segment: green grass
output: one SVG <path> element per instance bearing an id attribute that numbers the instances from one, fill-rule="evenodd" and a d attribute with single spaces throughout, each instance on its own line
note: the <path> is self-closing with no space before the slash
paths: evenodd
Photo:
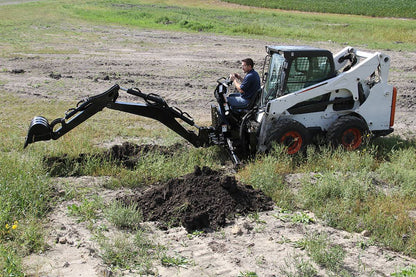
<path id="1" fill-rule="evenodd" d="M 301 39 L 307 41 L 332 41 L 340 43 L 348 43 L 354 45 L 363 45 L 371 47 L 386 47 L 395 49 L 402 47 L 407 47 L 415 43 L 415 22 L 394 19 L 357 17 L 333 15 L 307 14 L 289 13 L 277 11 L 253 10 L 249 11 L 212 8 L 194 8 L 179 6 L 168 6 L 161 4 L 138 4 L 134 1 L 124 2 L 113 1 L 109 3 L 104 1 L 94 1 L 68 7 L 68 12 L 75 17 L 95 22 L 100 21 L 104 23 L 114 23 L 151 28 L 186 31 L 211 32 L 232 35 L 257 36 L 292 40 Z"/>
<path id="2" fill-rule="evenodd" d="M 396 272 L 392 274 L 391 275 L 391 276 L 398 277 L 415 277 L 416 275 L 416 265 L 412 265 L 408 267 Z"/>
<path id="3" fill-rule="evenodd" d="M 113 238 L 109 238 L 101 236 L 97 239 L 101 247 L 100 255 L 105 264 L 109 265 L 112 271 L 117 271 L 117 269 L 133 269 L 141 275 L 154 275 L 153 266 L 154 261 L 160 256 L 162 255 L 163 249 L 160 245 L 154 244 L 146 233 L 142 230 L 138 230 L 133 235 L 120 233 Z"/>
<path id="4" fill-rule="evenodd" d="M 102 200 L 98 197 L 93 197 L 91 200 L 85 199 L 79 205 L 77 204 L 73 204 L 69 206 L 68 207 L 68 211 L 69 215 L 74 216 L 78 218 L 78 222 L 85 222 L 87 221 L 92 223 L 98 218 L 100 213 L 103 208 Z"/>
<path id="5" fill-rule="evenodd" d="M 171 255 L 164 254 L 163 256 L 162 254 L 161 261 L 162 265 L 168 267 L 185 267 L 191 263 L 192 263 L 188 258 L 178 255 L 171 256 Z"/>
<path id="6" fill-rule="evenodd" d="M 272 197 L 279 206 L 285 209 L 303 209 L 313 211 L 317 217 L 326 222 L 330 226 L 353 232 L 369 231 L 374 240 L 391 249 L 416 257 L 416 222 L 410 217 L 409 212 L 416 209 L 416 201 L 413 196 L 416 188 L 415 182 L 411 178 L 416 171 L 412 165 L 416 159 L 415 142 L 410 141 L 404 145 L 398 137 L 387 139 L 380 139 L 360 151 L 349 152 L 339 149 L 335 150 L 327 148 L 316 149 L 312 147 L 308 150 L 307 157 L 296 157 L 289 158 L 281 154 L 281 149 L 276 148 L 276 154 L 259 158 L 251 163 L 239 173 L 243 181 L 261 189 Z M 283 177 L 296 172 L 300 177 L 295 188 L 285 183 Z M 396 147 L 388 148 L 387 140 L 396 140 Z"/>
<path id="7" fill-rule="evenodd" d="M 317 276 L 318 272 L 309 260 L 307 260 L 300 255 L 299 254 L 297 255 L 291 255 L 287 258 L 285 260 L 285 265 L 280 267 L 279 269 L 281 276 L 292 277 L 313 277 Z"/>
<path id="8" fill-rule="evenodd" d="M 342 268 L 343 263 L 346 253 L 341 246 L 337 245 L 331 245 L 329 238 L 324 235 L 314 233 L 308 235 L 300 242 L 298 242 L 298 245 L 301 245 L 303 249 L 307 251 L 309 257 L 316 263 L 330 272 L 339 276 L 346 276 L 347 271 Z"/>
<path id="9" fill-rule="evenodd" d="M 244 271 L 242 272 L 241 272 L 236 276 L 241 277 L 258 277 L 257 273 L 252 271 Z"/>
<path id="10" fill-rule="evenodd" d="M 135 230 L 139 229 L 140 224 L 143 220 L 143 217 L 141 211 L 137 205 L 127 206 L 123 205 L 120 201 L 113 201 L 110 205 L 105 212 L 106 216 L 110 222 L 119 228 L 126 228 L 130 229 Z"/>
<path id="11" fill-rule="evenodd" d="M 155 1 L 104 1 L 82 1 L 74 0 L 72 1 L 46 1 L 24 4 L 17 6 L 6 6 L 0 10 L 0 44 L 3 56 L 13 53 L 41 53 L 38 51 L 53 53 L 74 53 L 78 51 L 76 46 L 82 36 L 94 40 L 94 32 L 83 33 L 70 26 L 82 23 L 112 25 L 178 31 L 216 33 L 249 37 L 265 38 L 285 43 L 299 40 L 312 42 L 317 41 L 331 41 L 342 44 L 348 44 L 358 47 L 365 47 L 381 49 L 406 50 L 416 50 L 416 22 L 412 20 L 405 20 L 390 18 L 337 15 L 329 14 L 306 14 L 274 10 L 254 9 L 236 9 L 225 5 L 217 7 L 208 5 L 202 1 L 196 1 L 191 5 L 186 1 L 169 1 L 168 5 Z M 44 46 L 52 43 L 53 47 L 45 48 Z M 385 11 L 390 12 L 389 7 L 384 7 Z M 66 45 L 73 45 L 69 50 Z"/>
<path id="12" fill-rule="evenodd" d="M 31 253 L 44 250 L 46 246 L 44 239 L 45 235 L 44 231 L 41 227 L 41 218 L 44 218 L 47 214 L 53 198 L 53 193 L 47 182 L 48 180 L 42 168 L 37 166 L 40 161 L 27 155 L 18 154 L 14 148 L 7 152 L 0 151 L 0 258 L 0 271 L 6 276 L 23 276 L 20 264 L 20 258 Z"/>
<path id="13" fill-rule="evenodd" d="M 243 5 L 267 8 L 289 10 L 294 10 L 310 12 L 331 13 L 342 14 L 363 15 L 375 17 L 386 17 L 409 18 L 416 18 L 416 2 L 412 0 L 393 1 L 389 0 L 381 0 L 376 2 L 369 0 L 342 0 L 338 1 L 322 0 L 261 0 L 257 1 L 245 0 L 224 0 L 222 1 Z"/>

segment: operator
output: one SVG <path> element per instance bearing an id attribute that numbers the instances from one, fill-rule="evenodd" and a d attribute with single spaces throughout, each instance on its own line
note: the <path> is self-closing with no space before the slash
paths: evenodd
<path id="1" fill-rule="evenodd" d="M 237 73 L 230 74 L 230 81 L 232 81 L 236 89 L 240 93 L 235 93 L 231 94 L 227 97 L 227 101 L 231 108 L 244 108 L 249 104 L 250 100 L 261 87 L 259 74 L 253 69 L 254 63 L 251 58 L 241 60 L 241 66 L 244 73 L 246 73 L 244 78 Z"/>

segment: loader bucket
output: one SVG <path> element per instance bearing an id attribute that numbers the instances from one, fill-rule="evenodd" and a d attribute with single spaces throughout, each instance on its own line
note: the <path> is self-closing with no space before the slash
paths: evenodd
<path id="1" fill-rule="evenodd" d="M 32 120 L 30 124 L 27 136 L 25 141 L 24 148 L 26 148 L 28 144 L 39 141 L 44 140 L 50 140 L 52 137 L 52 130 L 47 119 L 41 116 L 37 116 L 32 119 Z"/>

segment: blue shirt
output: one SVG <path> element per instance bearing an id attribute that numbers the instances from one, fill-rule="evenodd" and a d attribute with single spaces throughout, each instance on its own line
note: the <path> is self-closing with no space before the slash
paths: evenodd
<path id="1" fill-rule="evenodd" d="M 260 83 L 260 78 L 258 73 L 253 69 L 247 73 L 242 82 L 240 87 L 243 91 L 245 93 L 242 93 L 241 97 L 245 99 L 251 99 L 251 98 L 255 93 L 255 92 L 259 90 L 261 86 Z"/>

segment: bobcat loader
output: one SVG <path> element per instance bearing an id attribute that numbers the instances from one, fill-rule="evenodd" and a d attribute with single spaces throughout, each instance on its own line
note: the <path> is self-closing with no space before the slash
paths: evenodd
<path id="1" fill-rule="evenodd" d="M 323 138 L 327 143 L 353 150 L 359 148 L 367 137 L 389 135 L 393 130 L 397 90 L 387 82 L 390 63 L 390 57 L 381 53 L 368 53 L 348 47 L 334 55 L 328 50 L 304 46 L 266 46 L 267 55 L 263 67 L 263 85 L 246 107 L 234 109 L 227 104 L 227 94 L 231 89 L 231 81 L 223 77 L 218 79 L 214 95 L 219 104 L 211 106 L 212 126 L 199 127 L 189 114 L 167 104 L 163 98 L 155 94 L 145 94 L 137 88 L 128 89 L 115 85 L 103 93 L 82 100 L 73 108 L 68 110 L 63 118 L 57 118 L 50 123 L 45 117 L 37 116 L 32 119 L 25 142 L 24 147 L 34 142 L 59 138 L 98 112 L 106 108 L 151 118 L 162 123 L 180 135 L 196 147 L 207 147 L 213 145 L 220 145 L 227 151 L 235 164 L 239 164 L 240 160 L 260 152 L 268 152 L 274 143 L 284 144 L 289 155 L 304 151 L 306 146 L 317 138 Z M 129 103 L 117 101 L 120 89 L 141 99 L 141 103 Z"/>

